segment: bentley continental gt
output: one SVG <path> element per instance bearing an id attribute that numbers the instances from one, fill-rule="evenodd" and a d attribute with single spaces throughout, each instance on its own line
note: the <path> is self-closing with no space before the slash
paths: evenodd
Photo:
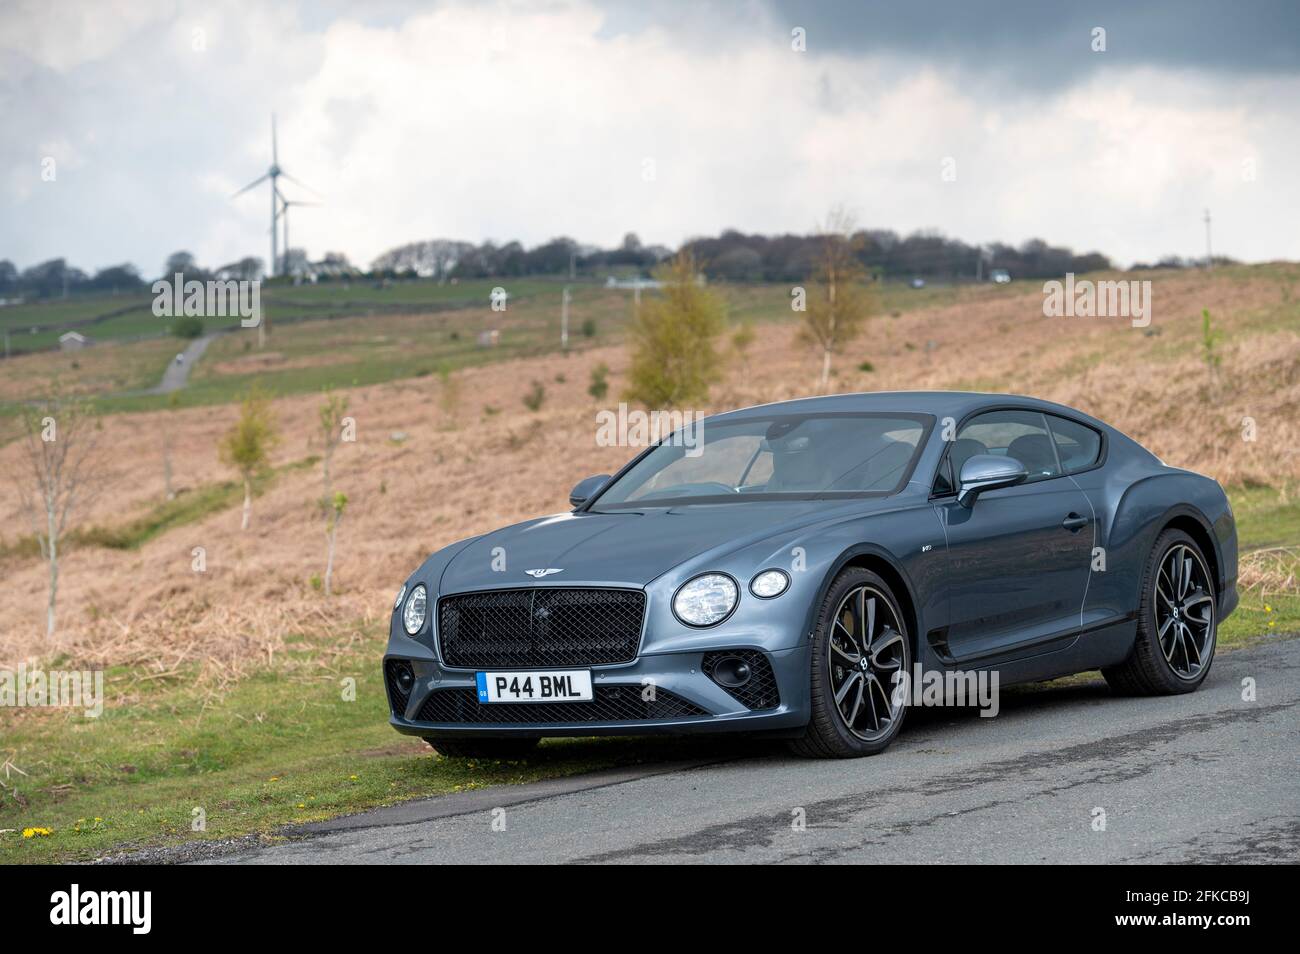
<path id="1" fill-rule="evenodd" d="M 393 726 L 449 756 L 519 757 L 544 736 L 748 732 L 786 738 L 798 754 L 851 758 L 884 750 L 902 728 L 911 696 L 899 688 L 913 672 L 997 673 L 1000 686 L 1099 669 L 1113 689 L 1126 694 L 1186 694 L 1204 681 L 1214 659 L 1217 625 L 1236 607 L 1237 547 L 1233 513 L 1222 488 L 1208 477 L 1167 465 L 1123 433 L 1070 407 L 1026 397 L 975 393 L 901 392 L 815 397 L 721 413 L 648 447 L 614 475 L 590 476 L 572 490 L 569 509 L 451 544 L 433 554 L 399 587 L 383 667 Z"/>

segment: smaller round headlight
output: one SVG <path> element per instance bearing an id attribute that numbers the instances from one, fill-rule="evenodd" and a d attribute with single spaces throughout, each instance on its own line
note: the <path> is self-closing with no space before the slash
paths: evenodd
<path id="1" fill-rule="evenodd" d="M 708 573 L 690 580 L 679 589 L 673 601 L 673 609 L 679 619 L 691 626 L 703 627 L 715 625 L 729 616 L 738 601 L 738 589 L 731 577 L 718 573 Z"/>
<path id="2" fill-rule="evenodd" d="M 770 569 L 761 572 L 752 579 L 750 585 L 751 592 L 759 598 L 768 599 L 774 598 L 780 595 L 788 588 L 790 581 L 789 576 L 783 571 L 779 569 Z"/>
<path id="3" fill-rule="evenodd" d="M 407 591 L 407 585 L 403 584 L 396 598 L 394 605 L 394 610 L 400 608 L 404 597 Z"/>
<path id="4" fill-rule="evenodd" d="M 409 635 L 415 635 L 423 627 L 427 613 L 427 592 L 424 584 L 418 584 L 411 589 L 410 594 L 407 598 L 403 615 L 404 628 Z"/>

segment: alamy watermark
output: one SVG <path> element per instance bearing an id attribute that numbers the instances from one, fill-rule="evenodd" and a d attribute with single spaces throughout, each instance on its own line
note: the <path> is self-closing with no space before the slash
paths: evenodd
<path id="1" fill-rule="evenodd" d="M 1151 280 L 1076 281 L 1074 273 L 1066 273 L 1064 282 L 1053 280 L 1045 282 L 1043 288 L 1044 297 L 1043 312 L 1046 317 L 1130 317 L 1132 327 L 1148 327 L 1152 318 Z"/>
<path id="2" fill-rule="evenodd" d="M 999 683 L 1000 679 L 998 670 L 980 670 L 976 671 L 924 669 L 920 663 L 915 663 L 911 674 L 901 670 L 892 677 L 893 684 L 892 695 L 894 703 L 904 702 L 908 705 L 922 707 L 979 707 L 981 719 L 996 717 L 1000 710 Z"/>
<path id="3" fill-rule="evenodd" d="M 16 670 L 0 669 L 0 707 L 35 707 L 82 708 L 87 718 L 97 718 L 103 713 L 104 695 L 103 688 L 104 674 L 102 670 L 89 670 L 73 671 L 30 669 L 23 662 Z"/>
<path id="4" fill-rule="evenodd" d="M 703 452 L 703 430 L 704 414 L 696 411 L 644 411 L 628 408 L 627 403 L 619 403 L 617 410 L 603 409 L 596 413 L 596 444 L 602 447 L 643 447 L 658 443 L 686 448 L 685 457 L 700 457 Z"/>
<path id="5" fill-rule="evenodd" d="M 50 897 L 51 908 L 49 916 L 50 924 L 58 926 L 86 925 L 105 926 L 117 925 L 130 927 L 134 935 L 149 934 L 151 929 L 152 892 L 148 890 L 83 890 L 74 882 L 67 891 L 54 891 Z"/>
<path id="6" fill-rule="evenodd" d="M 185 280 L 183 273 L 176 273 L 173 279 L 161 279 L 155 282 L 151 289 L 155 296 L 152 305 L 153 314 L 158 317 L 198 317 L 202 318 L 239 317 L 241 326 L 247 328 L 257 327 L 261 322 L 260 289 L 261 282 L 257 280 Z"/>

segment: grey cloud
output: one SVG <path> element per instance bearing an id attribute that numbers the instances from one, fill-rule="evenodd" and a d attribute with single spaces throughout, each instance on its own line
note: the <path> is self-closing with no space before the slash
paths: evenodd
<path id="1" fill-rule="evenodd" d="M 1300 7 L 1294 0 L 1244 0 L 1234 3 L 1205 0 L 1157 0 L 1138 4 L 1127 0 L 1094 0 L 1088 3 L 1048 3 L 1041 0 L 1003 0 L 997 3 L 950 0 L 885 4 L 835 0 L 813 3 L 772 0 L 773 19 L 786 30 L 801 25 L 807 32 L 808 52 L 869 53 L 919 57 L 963 71 L 1006 76 L 1021 86 L 1058 87 L 1108 67 L 1152 67 L 1249 74 L 1300 73 Z M 1093 27 L 1105 28 L 1107 51 L 1099 55 L 1090 48 Z"/>

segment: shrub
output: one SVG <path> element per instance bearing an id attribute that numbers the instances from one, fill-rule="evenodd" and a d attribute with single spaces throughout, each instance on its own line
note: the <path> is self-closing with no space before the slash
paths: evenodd
<path id="1" fill-rule="evenodd" d="M 662 294 L 645 301 L 631 324 L 632 355 L 627 398 L 655 408 L 677 406 L 707 401 L 709 385 L 717 376 L 719 362 L 714 341 L 726 327 L 725 305 L 721 298 L 700 284 L 696 262 L 691 252 L 681 252 L 668 264 L 656 270 L 655 275 L 663 284 Z"/>
<path id="2" fill-rule="evenodd" d="M 171 327 L 171 331 L 174 336 L 184 339 L 192 339 L 200 337 L 203 333 L 203 321 L 197 316 L 183 316 L 173 319 Z"/>
<path id="3" fill-rule="evenodd" d="M 611 369 L 602 361 L 592 369 L 590 383 L 587 390 L 589 395 L 598 401 L 602 400 L 606 397 L 609 387 L 608 376 Z"/>

